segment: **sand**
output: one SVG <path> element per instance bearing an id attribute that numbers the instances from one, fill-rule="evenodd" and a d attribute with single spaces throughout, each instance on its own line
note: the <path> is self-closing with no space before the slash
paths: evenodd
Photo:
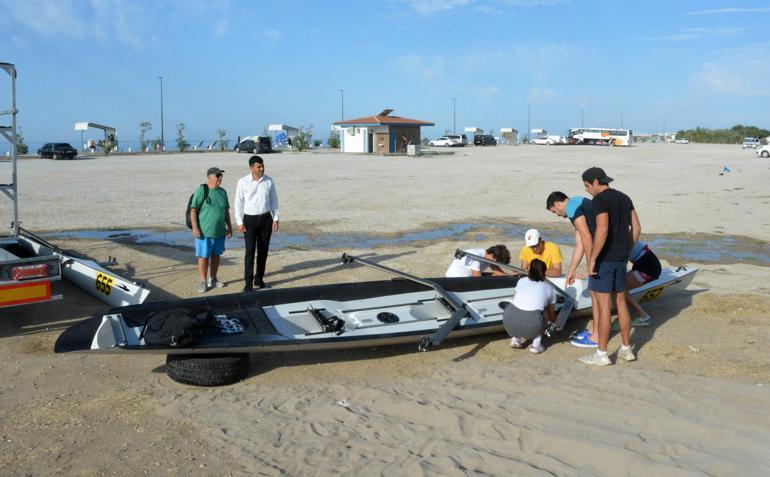
<path id="1" fill-rule="evenodd" d="M 639 360 L 596 370 L 576 362 L 584 353 L 557 338 L 542 356 L 508 348 L 505 334 L 455 341 L 428 353 L 416 353 L 414 345 L 322 353 L 253 355 L 250 377 L 232 386 L 207 390 L 179 385 L 165 377 L 163 356 L 53 355 L 53 343 L 61 329 L 79 319 L 104 312 L 107 307 L 64 282 L 62 302 L 0 310 L 0 475 L 767 475 L 770 471 L 770 355 L 762 350 L 770 338 L 769 264 L 748 256 L 723 263 L 713 260 L 686 263 L 701 269 L 686 293 L 648 305 L 656 326 L 634 331 Z M 458 149 L 453 156 L 384 158 L 322 153 L 266 155 L 267 171 L 278 183 L 283 219 L 281 233 L 320 236 L 355 233 L 395 239 L 375 247 L 351 248 L 288 246 L 271 253 L 266 280 L 276 288 L 383 278 L 376 270 L 338 265 L 341 252 L 382 255 L 383 263 L 422 276 L 442 275 L 454 248 L 488 245 L 500 241 L 517 252 L 523 240 L 505 235 L 502 225 L 535 225 L 555 233 L 569 233 L 569 224 L 544 210 L 545 197 L 552 189 L 581 194 L 580 171 L 600 164 L 635 201 L 647 239 L 662 233 L 690 240 L 695 248 L 721 237 L 761 252 L 770 240 L 769 162 L 735 146 L 641 145 L 631 148 L 525 146 Z M 179 229 L 187 196 L 210 164 L 226 169 L 225 187 L 234 192 L 235 179 L 246 172 L 247 155 L 210 153 L 184 155 L 115 157 L 73 161 L 25 160 L 20 165 L 22 219 L 26 227 L 36 231 L 148 228 Z M 194 260 L 190 249 L 110 240 L 69 239 L 56 242 L 100 260 L 117 255 L 120 271 L 151 286 L 151 300 L 195 296 Z M 240 289 L 241 250 L 226 251 L 220 276 L 229 286 L 211 293 L 228 293 Z M 454 224 L 480 224 L 481 230 L 446 238 L 397 241 L 405 233 L 435 230 Z M 683 259 L 674 252 L 664 259 L 678 266 Z M 573 330 L 587 324 L 579 320 L 569 324 Z M 719 176 L 726 164 L 732 171 Z"/>

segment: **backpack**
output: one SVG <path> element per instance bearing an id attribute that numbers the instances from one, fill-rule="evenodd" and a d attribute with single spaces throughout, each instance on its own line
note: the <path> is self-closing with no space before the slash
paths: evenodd
<path id="1" fill-rule="evenodd" d="M 193 227 L 190 215 L 192 201 L 194 196 L 194 192 L 188 200 L 185 216 L 185 222 L 188 228 L 192 229 Z M 201 184 L 204 189 L 203 204 L 201 205 L 201 209 L 199 209 L 199 214 L 203 206 L 206 202 L 208 198 L 209 189 L 207 184 Z"/>
<path id="2" fill-rule="evenodd" d="M 150 313 L 145 323 L 139 338 L 144 339 L 145 344 L 175 347 L 187 347 L 192 346 L 199 342 L 207 325 L 211 318 L 212 314 L 205 309 L 197 313 L 183 307 L 177 307 L 155 313 Z"/>

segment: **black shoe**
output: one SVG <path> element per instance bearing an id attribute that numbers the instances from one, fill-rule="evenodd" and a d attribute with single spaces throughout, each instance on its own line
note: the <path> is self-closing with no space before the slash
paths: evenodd
<path id="1" fill-rule="evenodd" d="M 266 288 L 267 288 L 267 286 L 263 280 L 259 279 L 255 279 L 254 282 L 254 286 L 259 289 Z"/>
<path id="2" fill-rule="evenodd" d="M 246 285 L 248 286 L 244 286 L 242 290 L 242 293 L 245 293 L 253 291 L 253 287 Z"/>

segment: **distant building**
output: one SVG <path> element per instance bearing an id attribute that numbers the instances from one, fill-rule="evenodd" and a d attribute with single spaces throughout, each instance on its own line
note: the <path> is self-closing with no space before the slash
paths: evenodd
<path id="1" fill-rule="evenodd" d="M 502 144 L 518 144 L 518 131 L 513 128 L 501 128 Z"/>
<path id="2" fill-rule="evenodd" d="M 386 154 L 391 153 L 406 153 L 403 142 L 405 136 L 407 144 L 420 144 L 420 126 L 434 126 L 433 122 L 423 121 L 395 116 L 391 116 L 393 109 L 387 109 L 376 115 L 335 122 L 334 125 L 341 129 L 341 152 Z"/>

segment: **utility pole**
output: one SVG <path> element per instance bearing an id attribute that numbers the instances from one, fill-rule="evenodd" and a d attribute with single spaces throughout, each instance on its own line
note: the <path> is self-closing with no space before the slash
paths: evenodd
<path id="1" fill-rule="evenodd" d="M 530 134 L 531 126 L 530 128 L 531 110 L 531 105 L 529 104 L 527 105 L 528 111 L 527 131 L 527 141 L 529 144 L 530 140 Z"/>
<path id="2" fill-rule="evenodd" d="M 581 115 L 581 120 L 580 125 L 582 129 L 584 126 L 584 113 L 582 107 L 580 111 Z"/>
<path id="3" fill-rule="evenodd" d="M 453 105 L 453 134 L 456 134 L 456 102 L 455 97 L 453 97 L 451 98 Z"/>
<path id="4" fill-rule="evenodd" d="M 339 89 L 339 91 L 341 94 L 341 121 L 344 121 L 344 89 Z"/>
<path id="5" fill-rule="evenodd" d="M 161 124 L 161 150 L 165 150 L 164 129 L 164 119 L 163 96 L 163 76 L 157 76 L 160 81 L 160 102 Z"/>

